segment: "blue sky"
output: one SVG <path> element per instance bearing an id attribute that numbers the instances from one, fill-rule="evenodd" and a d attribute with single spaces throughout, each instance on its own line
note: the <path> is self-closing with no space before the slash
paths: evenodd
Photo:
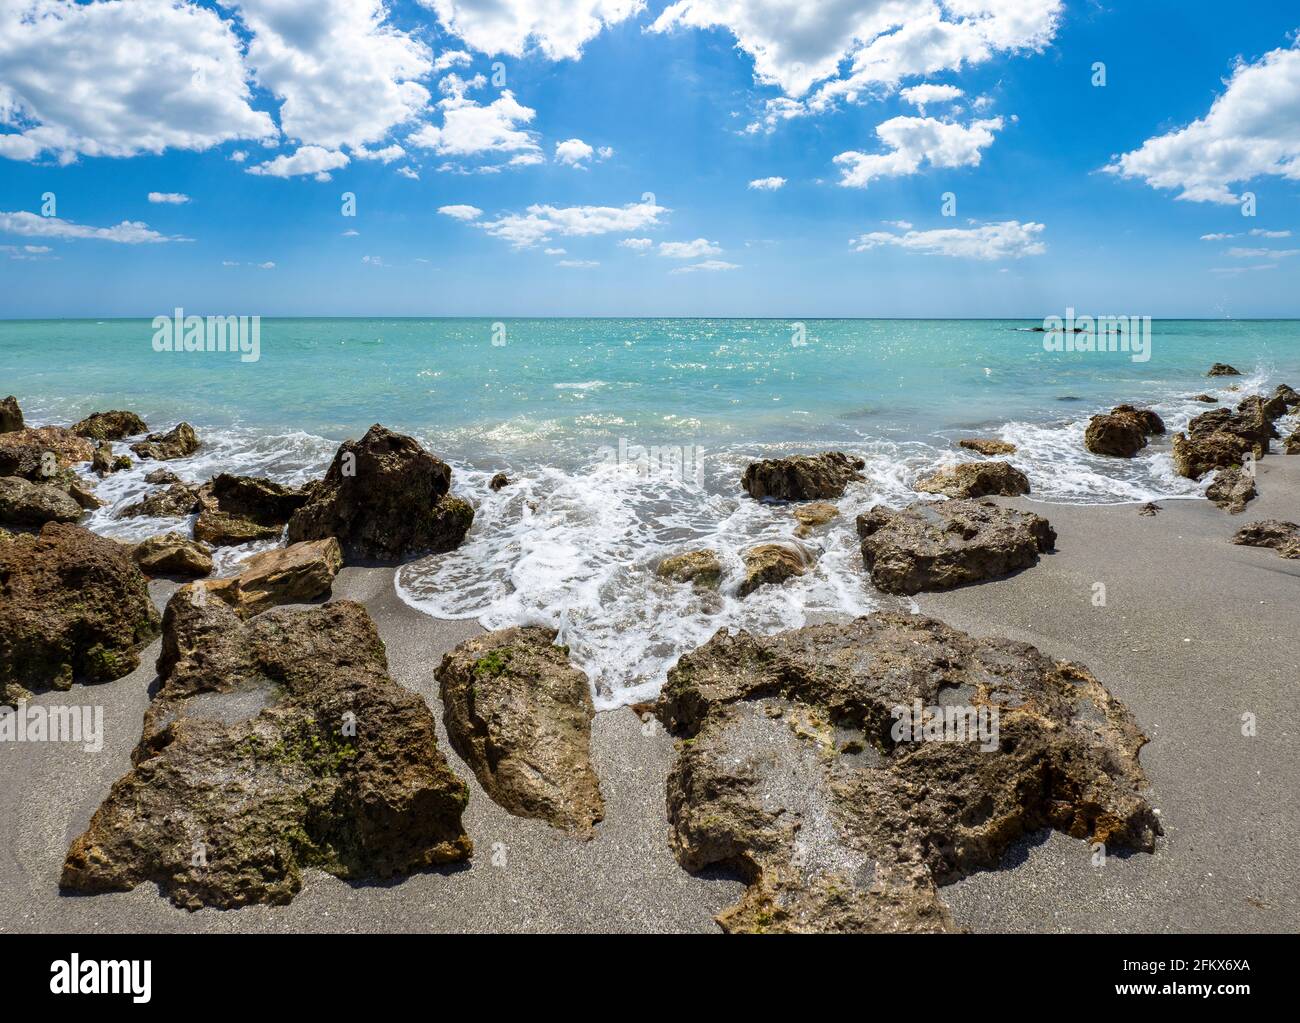
<path id="1" fill-rule="evenodd" d="M 1071 307 L 1098 314 L 1264 317 L 1300 315 L 1300 169 L 1300 13 L 1292 3 L 1097 3 L 1044 0 L 687 0 L 669 5 L 657 0 L 429 0 L 381 5 L 379 0 L 238 0 L 222 6 L 167 0 L 0 0 L 0 317 L 149 316 L 167 312 L 279 315 L 444 315 L 1041 316 Z M 343 193 L 355 195 L 355 217 L 343 216 Z M 943 216 L 943 194 L 955 196 L 955 216 Z M 1254 193 L 1254 216 L 1242 216 L 1245 193 Z"/>

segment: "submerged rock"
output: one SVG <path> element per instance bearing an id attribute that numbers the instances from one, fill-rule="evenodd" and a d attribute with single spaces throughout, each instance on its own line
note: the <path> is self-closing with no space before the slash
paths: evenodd
<path id="1" fill-rule="evenodd" d="M 793 516 L 799 524 L 795 531 L 797 537 L 806 537 L 817 527 L 827 524 L 839 515 L 839 510 L 835 505 L 825 502 L 814 502 L 797 506 L 793 509 Z"/>
<path id="2" fill-rule="evenodd" d="M 1213 377 L 1219 376 L 1240 376 L 1241 372 L 1229 364 L 1223 363 L 1214 363 L 1206 375 Z"/>
<path id="3" fill-rule="evenodd" d="M 101 478 L 115 472 L 130 469 L 133 463 L 129 457 L 124 455 L 114 456 L 111 442 L 101 441 L 95 448 L 92 459 L 92 470 L 98 474 Z"/>
<path id="4" fill-rule="evenodd" d="M 940 494 L 955 498 L 976 498 L 988 496 L 1016 496 L 1030 493 L 1030 484 L 1026 475 L 1005 461 L 963 463 L 943 469 L 917 481 L 912 488 L 917 491 Z"/>
<path id="5" fill-rule="evenodd" d="M 592 837 L 594 824 L 603 819 L 604 807 L 597 776 L 590 762 L 591 720 L 594 712 L 587 676 L 569 663 L 567 647 L 555 646 L 556 631 L 531 625 L 505 629 L 472 638 L 445 655 L 436 672 L 444 709 L 444 723 L 454 750 L 467 762 L 490 798 L 514 815 L 539 819 L 584 838 Z"/>
<path id="6" fill-rule="evenodd" d="M 1244 511 L 1248 502 L 1257 496 L 1254 478 L 1239 467 L 1234 465 L 1216 471 L 1215 477 L 1207 489 L 1206 494 L 1207 498 L 1220 507 L 1232 514 L 1239 514 Z"/>
<path id="7" fill-rule="evenodd" d="M 451 467 L 422 448 L 413 438 L 391 432 L 376 423 L 360 441 L 348 440 L 339 448 L 323 482 L 319 484 L 307 504 L 295 512 L 288 525 L 289 542 L 337 536 L 348 559 L 369 559 L 392 562 L 427 553 L 443 553 L 459 546 L 473 521 L 474 509 L 466 502 L 450 495 Z"/>
<path id="8" fill-rule="evenodd" d="M 1056 536 L 1049 522 L 1039 516 L 967 498 L 934 503 L 919 501 L 898 512 L 877 505 L 856 519 L 865 566 L 878 590 L 901 595 L 941 590 L 1004 575 L 1036 564 L 1040 554 L 1053 550 Z"/>
<path id="9" fill-rule="evenodd" d="M 15 396 L 10 395 L 0 401 L 0 433 L 5 433 L 24 430 L 24 418 Z"/>
<path id="10" fill-rule="evenodd" d="M 125 546 L 70 524 L 48 523 L 37 536 L 22 535 L 0 545 L 0 702 L 13 702 L 31 691 L 68 688 L 75 682 L 104 682 L 122 677 L 138 667 L 140 648 L 158 635 L 159 615 L 149 595 L 146 581 Z"/>
<path id="11" fill-rule="evenodd" d="M 171 460 L 186 457 L 198 449 L 200 442 L 192 426 L 185 422 L 181 422 L 168 433 L 151 433 L 144 440 L 131 445 L 131 450 L 140 457 L 158 460 Z"/>
<path id="12" fill-rule="evenodd" d="M 498 492 L 507 486 L 512 482 L 504 472 L 497 472 L 491 479 L 489 483 L 489 488 L 494 492 Z"/>
<path id="13" fill-rule="evenodd" d="M 233 607 L 243 617 L 250 617 L 279 604 L 305 603 L 330 594 L 333 581 L 342 565 L 342 552 L 337 540 L 332 537 L 324 540 L 302 542 L 256 554 L 240 564 L 240 573 L 234 577 L 211 580 L 204 584 L 209 592 Z"/>
<path id="14" fill-rule="evenodd" d="M 160 467 L 147 473 L 144 478 L 145 482 L 154 485 L 170 485 L 182 482 L 174 472 L 168 469 Z"/>
<path id="15" fill-rule="evenodd" d="M 667 785 L 671 851 L 687 871 L 719 864 L 738 870 L 750 885 L 741 900 L 716 918 L 725 931 L 844 932 L 938 931 L 956 929 L 936 889 L 981 870 L 999 868 L 1009 847 L 1024 835 L 1046 828 L 1111 849 L 1153 850 L 1161 823 L 1146 798 L 1138 753 L 1146 741 L 1128 710 L 1082 666 L 1050 659 L 1032 646 L 1003 639 L 977 639 L 931 619 L 891 613 L 764 636 L 722 631 L 671 668 L 656 713 L 680 741 Z M 920 709 L 916 732 L 902 727 Z"/>
<path id="16" fill-rule="evenodd" d="M 206 544 L 188 538 L 176 532 L 171 532 L 149 538 L 134 546 L 132 556 L 143 572 L 150 577 L 167 576 L 194 578 L 208 575 L 213 570 L 212 549 Z"/>
<path id="17" fill-rule="evenodd" d="M 115 783 L 85 832 L 72 843 L 63 866 L 61 889 L 82 892 L 125 891 L 154 880 L 174 904 L 190 909 L 288 902 L 301 888 L 303 867 L 314 867 L 346 879 L 385 879 L 468 858 L 473 847 L 460 822 L 468 792 L 438 749 L 434 719 L 423 699 L 389 678 L 383 644 L 366 610 L 347 600 L 307 610 L 278 609 L 244 623 L 220 600 L 198 598 L 203 589 L 187 586 L 177 592 L 167 606 L 159 688 L 147 711 L 132 770 Z"/>
<path id="18" fill-rule="evenodd" d="M 742 556 L 745 575 L 737 590 L 737 596 L 742 599 L 763 585 L 778 584 L 790 578 L 802 576 L 810 566 L 813 559 L 811 553 L 804 548 L 782 543 L 769 543 L 756 546 L 745 551 Z"/>
<path id="19" fill-rule="evenodd" d="M 1147 445 L 1149 435 L 1165 433 L 1164 421 L 1152 410 L 1138 409 L 1131 405 L 1118 405 L 1109 413 L 1093 416 L 1085 430 L 1085 446 L 1089 451 L 1098 454 L 1129 458 L 1133 457 Z"/>
<path id="20" fill-rule="evenodd" d="M 120 410 L 93 413 L 73 426 L 71 431 L 80 436 L 102 441 L 117 440 L 146 432 L 148 428 L 144 420 L 133 412 Z"/>
<path id="21" fill-rule="evenodd" d="M 997 439 L 973 438 L 964 438 L 959 441 L 959 446 L 965 449 L 972 450 L 987 456 L 1011 454 L 1016 452 L 1018 448 L 1015 444 Z"/>
<path id="22" fill-rule="evenodd" d="M 743 489 L 754 499 L 798 501 L 836 499 L 842 496 L 849 483 L 865 479 L 859 471 L 866 465 L 864 461 L 837 451 L 830 451 L 812 456 L 795 456 L 751 462 L 743 472 L 741 482 Z"/>
<path id="23" fill-rule="evenodd" d="M 1203 393 L 1198 395 L 1194 396 L 1192 400 L 1203 403 L 1212 404 L 1218 404 L 1218 399 L 1208 394 Z"/>
<path id="24" fill-rule="evenodd" d="M 203 486 L 198 492 L 199 514 L 194 527 L 194 537 L 216 546 L 238 545 L 254 541 L 279 539 L 293 513 L 305 505 L 314 489 L 315 483 L 300 489 L 286 487 L 265 478 L 237 476 L 221 473 Z"/>
<path id="25" fill-rule="evenodd" d="M 715 551 L 708 549 L 702 549 L 669 556 L 659 563 L 656 569 L 656 574 L 663 578 L 682 583 L 691 583 L 703 587 L 715 587 L 719 584 L 722 573 L 722 566 Z"/>
<path id="26" fill-rule="evenodd" d="M 25 429 L 0 434 L 0 476 L 21 476 L 32 481 L 40 481 L 78 463 L 91 460 L 93 453 L 91 442 L 61 427 L 45 426 Z"/>
<path id="27" fill-rule="evenodd" d="M 21 477 L 4 475 L 0 480 L 0 523 L 27 526 L 40 526 L 47 522 L 76 522 L 83 513 L 83 506 L 64 490 L 53 484 L 33 483 Z"/>
<path id="28" fill-rule="evenodd" d="M 1300 559 L 1300 524 L 1275 520 L 1262 520 L 1250 524 L 1238 530 L 1230 541 L 1234 544 L 1275 549 L 1281 557 L 1288 559 Z"/>

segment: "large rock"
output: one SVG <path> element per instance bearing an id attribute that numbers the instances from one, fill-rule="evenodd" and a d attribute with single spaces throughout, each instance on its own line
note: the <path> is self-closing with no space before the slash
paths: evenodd
<path id="1" fill-rule="evenodd" d="M 60 522 L 69 523 L 77 521 L 83 513 L 83 506 L 65 490 L 51 484 L 34 483 L 17 476 L 0 477 L 0 523 L 27 526 L 40 526 L 47 522 Z"/>
<path id="2" fill-rule="evenodd" d="M 963 463 L 943 469 L 917 481 L 914 485 L 915 491 L 946 495 L 955 498 L 976 498 L 988 496 L 1016 496 L 1030 493 L 1030 484 L 1026 475 L 1006 461 Z"/>
<path id="3" fill-rule="evenodd" d="M 452 471 L 448 465 L 423 449 L 413 438 L 391 432 L 376 423 L 360 441 L 348 440 L 340 447 L 326 475 L 307 504 L 295 512 L 288 525 L 289 542 L 337 536 L 348 559 L 394 562 L 423 553 L 444 553 L 460 545 L 475 515 L 470 504 L 449 494 Z"/>
<path id="4" fill-rule="evenodd" d="M 997 439 L 977 438 L 964 438 L 958 441 L 960 448 L 972 450 L 987 456 L 1005 455 L 1015 453 L 1018 448 L 1015 444 Z"/>
<path id="5" fill-rule="evenodd" d="M 1085 446 L 1093 453 L 1118 457 L 1132 458 L 1146 445 L 1151 434 L 1162 434 L 1166 431 L 1162 419 L 1153 411 L 1128 405 L 1114 407 L 1111 412 L 1092 417 L 1085 431 Z"/>
<path id="6" fill-rule="evenodd" d="M 1246 399 L 1235 409 L 1219 408 L 1191 419 L 1186 433 L 1179 432 L 1173 437 L 1172 455 L 1176 471 L 1185 478 L 1198 479 L 1213 470 L 1240 465 L 1248 452 L 1261 459 L 1270 451 L 1270 440 L 1279 436 L 1265 401 Z"/>
<path id="7" fill-rule="evenodd" d="M 1243 513 L 1249 501 L 1255 498 L 1257 494 L 1254 478 L 1237 466 L 1230 466 L 1217 470 L 1214 479 L 1207 488 L 1206 493 L 1207 498 L 1233 515 Z"/>
<path id="8" fill-rule="evenodd" d="M 889 613 L 760 637 L 723 630 L 671 668 L 656 712 L 681 740 L 667 786 L 671 849 L 682 866 L 691 871 L 722 864 L 740 872 L 749 886 L 739 903 L 717 917 L 725 931 L 824 932 L 939 931 L 955 928 L 937 889 L 978 871 L 999 868 L 1013 842 L 1047 827 L 1112 850 L 1153 850 L 1161 823 L 1142 792 L 1146 783 L 1137 755 L 1146 741 L 1129 712 L 1081 665 L 1052 660 L 1030 645 L 1003 639 L 976 639 L 932 619 Z M 918 734 L 900 727 L 919 710 L 927 725 Z"/>
<path id="9" fill-rule="evenodd" d="M 144 440 L 131 445 L 131 450 L 140 457 L 158 460 L 169 460 L 187 457 L 199 448 L 200 442 L 192 426 L 185 422 L 181 422 L 170 431 L 163 433 L 151 433 Z"/>
<path id="10" fill-rule="evenodd" d="M 69 688 L 74 682 L 105 682 L 125 676 L 139 665 L 139 649 L 158 634 L 159 615 L 149 595 L 147 581 L 132 559 L 128 547 L 71 524 L 49 523 L 36 535 L 20 535 L 0 545 L 0 703 L 24 699 L 28 691 Z"/>
<path id="11" fill-rule="evenodd" d="M 865 479 L 859 471 L 865 466 L 864 460 L 836 451 L 831 451 L 812 456 L 796 456 L 752 462 L 743 471 L 741 482 L 744 490 L 755 499 L 796 501 L 836 499 L 842 496 L 849 483 Z"/>
<path id="12" fill-rule="evenodd" d="M 1262 520 L 1250 524 L 1238 530 L 1231 540 L 1234 544 L 1275 549 L 1281 557 L 1288 559 L 1300 559 L 1300 524 L 1275 520 Z"/>
<path id="13" fill-rule="evenodd" d="M 15 396 L 11 395 L 0 401 L 0 433 L 5 433 L 24 430 L 24 418 Z"/>
<path id="14" fill-rule="evenodd" d="M 793 516 L 798 523 L 795 533 L 799 537 L 807 537 L 817 528 L 830 522 L 839 516 L 839 510 L 835 505 L 827 502 L 811 502 L 798 505 L 793 509 Z"/>
<path id="15" fill-rule="evenodd" d="M 107 441 L 102 441 L 97 444 L 92 457 L 92 470 L 98 474 L 101 478 L 115 472 L 130 469 L 133 463 L 129 457 L 124 455 L 114 455 L 111 443 Z"/>
<path id="16" fill-rule="evenodd" d="M 663 559 L 656 568 L 656 574 L 663 578 L 676 582 L 689 583 L 703 587 L 717 587 L 722 576 L 722 566 L 715 551 L 708 549 L 701 549 L 670 556 Z"/>
<path id="17" fill-rule="evenodd" d="M 134 546 L 132 556 L 143 572 L 150 577 L 165 576 L 195 578 L 208 575 L 213 569 L 212 550 L 208 545 L 188 538 L 176 532 L 171 532 L 149 538 Z"/>
<path id="18" fill-rule="evenodd" d="M 346 600 L 307 610 L 276 610 L 245 623 L 220 600 L 198 598 L 205 591 L 187 585 L 168 604 L 158 671 L 162 682 L 146 713 L 132 770 L 115 783 L 87 829 L 68 850 L 60 883 L 64 890 L 83 892 L 127 891 L 144 882 L 155 881 L 175 904 L 191 909 L 288 902 L 302 886 L 302 868 L 313 867 L 350 880 L 380 880 L 468 858 L 473 847 L 460 822 L 468 793 L 437 748 L 435 722 L 424 700 L 389 678 L 383 644 L 365 608 Z"/>
<path id="19" fill-rule="evenodd" d="M 78 435 L 100 441 L 118 440 L 146 432 L 148 428 L 144 420 L 133 412 L 120 410 L 93 413 L 73 426 L 71 431 Z"/>
<path id="20" fill-rule="evenodd" d="M 1214 363 L 1207 373 L 1207 376 L 1240 376 L 1241 372 L 1229 364 L 1223 363 Z"/>
<path id="21" fill-rule="evenodd" d="M 1287 384 L 1279 384 L 1273 393 L 1274 398 L 1281 400 L 1287 410 L 1295 410 L 1300 407 L 1300 392 Z"/>
<path id="22" fill-rule="evenodd" d="M 91 442 L 61 427 L 45 426 L 0 434 L 0 476 L 20 476 L 35 481 L 47 478 L 78 463 L 91 460 L 94 451 Z"/>
<path id="23" fill-rule="evenodd" d="M 802 576 L 813 562 L 813 555 L 805 548 L 783 543 L 768 543 L 758 545 L 743 552 L 742 557 L 745 575 L 737 589 L 737 596 L 742 599 L 763 585 L 778 584 L 790 578 Z"/>
<path id="24" fill-rule="evenodd" d="M 471 638 L 444 656 L 436 672 L 444 709 L 444 721 L 452 746 L 469 765 L 491 799 L 517 816 L 537 818 L 584 838 L 592 837 L 594 824 L 603 819 L 604 807 L 597 776 L 590 762 L 591 721 L 594 711 L 587 677 L 569 663 L 567 647 L 555 646 L 555 631 L 531 625 L 506 629 Z"/>
<path id="25" fill-rule="evenodd" d="M 233 607 L 243 617 L 250 617 L 279 604 L 305 603 L 330 594 L 333 581 L 342 565 L 342 552 L 337 540 L 332 537 L 324 540 L 303 542 L 257 554 L 240 564 L 240 573 L 235 577 L 209 580 L 205 585 L 209 592 Z"/>
<path id="26" fill-rule="evenodd" d="M 278 539 L 294 512 L 306 504 L 315 484 L 302 488 L 288 488 L 265 478 L 236 476 L 222 473 L 203 486 L 199 492 L 200 513 L 194 527 L 195 538 L 217 546 L 236 545 L 259 540 Z"/>
<path id="27" fill-rule="evenodd" d="M 1056 535 L 1049 522 L 1038 515 L 1004 508 L 990 502 L 963 499 L 932 503 L 919 501 L 898 512 L 877 505 L 856 519 L 864 562 L 876 587 L 888 593 L 903 594 L 942 590 L 1004 575 L 1036 564 L 1040 554 L 1053 550 Z"/>
<path id="28" fill-rule="evenodd" d="M 177 517 L 190 515 L 199 509 L 199 487 L 177 481 L 163 490 L 150 493 L 140 500 L 122 509 L 118 514 L 119 518 L 147 516 L 152 517 Z"/>

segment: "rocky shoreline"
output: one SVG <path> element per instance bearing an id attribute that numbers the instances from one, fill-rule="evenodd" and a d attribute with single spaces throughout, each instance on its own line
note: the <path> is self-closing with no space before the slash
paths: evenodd
<path id="1" fill-rule="evenodd" d="M 338 594 L 338 582 L 459 545 L 474 521 L 473 503 L 451 493 L 451 469 L 415 441 L 377 426 L 339 448 L 325 478 L 295 490 L 265 479 L 221 475 L 194 487 L 159 469 L 142 513 L 197 514 L 192 537 L 173 532 L 128 546 L 75 525 L 93 495 L 72 468 L 86 462 L 103 477 L 121 463 L 111 444 L 148 430 L 133 412 L 98 413 L 69 428 L 25 428 L 16 399 L 6 398 L 0 443 L 0 701 L 25 708 L 84 684 L 87 697 L 157 673 L 130 762 L 64 854 L 58 884 L 68 893 L 129 892 L 138 903 L 144 881 L 187 910 L 292 904 L 314 870 L 366 885 L 498 857 L 496 842 L 477 846 L 463 815 L 480 797 L 555 834 L 549 841 L 597 846 L 628 825 L 612 811 L 618 768 L 599 753 L 604 715 L 594 714 L 587 679 L 546 629 L 510 628 L 416 654 L 439 690 L 421 692 L 391 669 L 380 616 Z M 653 872 L 661 884 L 666 852 L 708 892 L 720 926 L 731 931 L 920 931 L 961 929 L 942 892 L 1001 865 L 1020 840 L 1052 829 L 1091 848 L 1162 856 L 1161 825 L 1139 757 L 1146 722 L 1079 660 L 1053 658 L 1026 641 L 965 631 L 926 615 L 883 613 L 766 636 L 720 633 L 678 661 L 658 702 L 633 718 L 633 731 L 654 742 L 663 771 L 658 811 L 636 827 L 664 826 Z M 739 486 L 753 499 L 788 502 L 802 538 L 826 529 L 857 529 L 865 571 L 881 592 L 919 596 L 1023 585 L 1062 541 L 1045 517 L 1015 506 L 1033 483 L 1007 462 L 1004 441 L 962 444 L 988 459 L 936 471 L 914 488 L 938 497 L 840 522 L 834 502 L 861 479 L 861 461 L 842 451 L 765 460 L 746 467 Z M 1256 497 L 1255 467 L 1300 396 L 1288 387 L 1198 417 L 1172 440 L 1180 472 L 1211 471 L 1230 511 Z M 909 708 L 959 708 L 998 723 L 998 736 L 983 743 L 895 735 L 890 714 Z M 1127 458 L 1165 430 L 1158 417 L 1123 404 L 1088 426 L 1088 448 Z M 817 551 L 793 540 L 744 550 L 740 597 L 802 573 Z M 725 576 L 717 551 L 687 550 L 663 560 L 658 574 L 677 585 L 717 587 Z M 1284 560 L 1300 557 L 1300 525 L 1269 518 L 1219 542 L 1272 548 Z M 130 445 L 138 458 L 166 461 L 194 452 L 203 440 L 184 422 Z M 234 577 L 210 578 L 213 547 L 284 537 L 288 545 L 250 558 Z M 170 589 L 162 620 L 151 598 Z M 155 669 L 143 665 L 162 635 Z"/>

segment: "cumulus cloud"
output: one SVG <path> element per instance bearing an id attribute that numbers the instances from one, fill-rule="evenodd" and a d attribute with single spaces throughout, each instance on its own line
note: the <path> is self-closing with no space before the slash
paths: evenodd
<path id="1" fill-rule="evenodd" d="M 99 240 L 125 244 L 159 243 L 173 241 L 183 241 L 188 239 L 166 236 L 150 228 L 144 222 L 124 221 L 112 227 L 93 227 L 79 224 L 55 217 L 45 217 L 26 211 L 0 212 L 0 234 L 72 240 Z"/>
<path id="2" fill-rule="evenodd" d="M 659 223 L 659 217 L 669 211 L 651 201 L 647 200 L 619 207 L 605 206 L 558 207 L 544 204 L 530 205 L 524 213 L 506 213 L 493 220 L 477 224 L 489 234 L 507 241 L 515 247 L 528 247 L 549 241 L 552 235 L 571 236 L 589 236 L 640 230 Z"/>
<path id="3" fill-rule="evenodd" d="M 849 151 L 836 156 L 833 161 L 843 169 L 840 184 L 846 187 L 866 187 L 875 178 L 903 176 L 915 173 L 924 165 L 947 168 L 980 165 L 983 150 L 994 142 L 994 133 L 1004 127 L 1002 118 L 972 121 L 968 126 L 926 117 L 899 116 L 877 125 L 876 134 L 889 151 L 877 154 Z"/>
<path id="4" fill-rule="evenodd" d="M 952 102 L 964 95 L 963 90 L 953 85 L 924 83 L 902 89 L 899 94 L 902 100 L 918 108 L 923 113 L 927 105 L 932 104 Z"/>
<path id="5" fill-rule="evenodd" d="M 697 259 L 701 257 L 719 254 L 722 250 L 716 243 L 703 238 L 698 238 L 692 241 L 680 242 L 661 242 L 658 248 L 658 254 L 667 258 L 682 259 Z"/>
<path id="6" fill-rule="evenodd" d="M 488 4 L 480 0 L 419 0 L 423 5 L 433 9 L 446 29 L 474 49 L 490 55 L 501 54 L 520 56 L 528 49 L 535 49 L 551 60 L 576 59 L 581 55 L 583 45 L 595 37 L 607 26 L 620 22 L 644 9 L 644 0 L 494 0 Z"/>
<path id="7" fill-rule="evenodd" d="M 329 172 L 347 165 L 350 158 L 342 152 L 332 151 L 316 146 L 302 146 L 292 154 L 283 154 L 269 161 L 248 168 L 247 173 L 255 175 L 285 178 L 309 174 L 314 175 L 317 181 L 329 181 L 331 176 Z"/>
<path id="8" fill-rule="evenodd" d="M 617 242 L 620 247 L 627 248 L 636 251 L 646 251 L 653 247 L 654 243 L 652 239 L 646 238 L 627 238 Z"/>
<path id="9" fill-rule="evenodd" d="M 1045 254 L 1046 246 L 1040 238 L 1046 226 L 1039 223 L 1012 220 L 963 228 L 947 228 L 924 231 L 910 230 L 901 233 L 873 232 L 851 239 L 850 244 L 859 252 L 882 246 L 892 246 L 921 254 L 985 260 L 1015 259 Z"/>
<path id="10" fill-rule="evenodd" d="M 556 143 L 555 152 L 555 158 L 558 163 L 584 169 L 587 161 L 595 160 L 605 160 L 612 156 L 614 151 L 611 147 L 605 146 L 595 149 L 581 139 L 575 138 Z"/>
<path id="11" fill-rule="evenodd" d="M 165 193 L 153 191 L 148 193 L 147 198 L 150 203 L 157 204 L 170 204 L 177 205 L 189 203 L 191 201 L 188 195 L 181 193 Z"/>
<path id="12" fill-rule="evenodd" d="M 670 273 L 677 274 L 701 271 L 706 272 L 717 272 L 738 269 L 740 265 L 720 260 L 708 260 L 698 263 L 674 268 Z"/>
<path id="13" fill-rule="evenodd" d="M 785 177 L 775 176 L 751 180 L 748 185 L 748 189 L 759 190 L 774 191 L 779 189 L 787 183 Z"/>
<path id="14" fill-rule="evenodd" d="M 471 205 L 458 204 L 439 207 L 438 212 L 443 215 L 462 221 L 472 221 L 481 216 L 483 211 L 479 208 Z"/>
<path id="15" fill-rule="evenodd" d="M 1300 49 L 1294 47 L 1273 50 L 1254 63 L 1238 62 L 1223 94 L 1216 98 L 1205 116 L 1184 127 L 1146 140 L 1138 149 L 1118 156 L 1105 170 L 1120 177 L 1141 180 L 1153 188 L 1178 190 L 1177 200 L 1231 204 L 1240 201 L 1232 186 L 1262 177 L 1274 176 L 1293 181 L 1300 180 Z"/>
<path id="16" fill-rule="evenodd" d="M 388 164 L 402 158 L 406 155 L 405 150 L 400 145 L 391 144 L 388 146 L 373 150 L 367 149 L 363 146 L 354 147 L 351 154 L 355 158 L 365 160 L 378 161 L 384 164 Z"/>
<path id="17" fill-rule="evenodd" d="M 567 250 L 563 248 L 546 248 L 543 254 L 550 256 L 567 255 Z"/>
<path id="18" fill-rule="evenodd" d="M 425 125 L 408 138 L 409 144 L 446 156 L 477 157 L 487 154 L 517 154 L 511 162 L 517 166 L 542 161 L 541 151 L 534 132 L 522 128 L 535 118 L 535 110 L 518 103 L 511 90 L 504 90 L 491 103 L 482 104 L 466 95 L 487 82 L 481 74 L 468 81 L 452 73 L 439 84 L 445 97 L 436 104 L 443 114 L 443 126 Z"/>

